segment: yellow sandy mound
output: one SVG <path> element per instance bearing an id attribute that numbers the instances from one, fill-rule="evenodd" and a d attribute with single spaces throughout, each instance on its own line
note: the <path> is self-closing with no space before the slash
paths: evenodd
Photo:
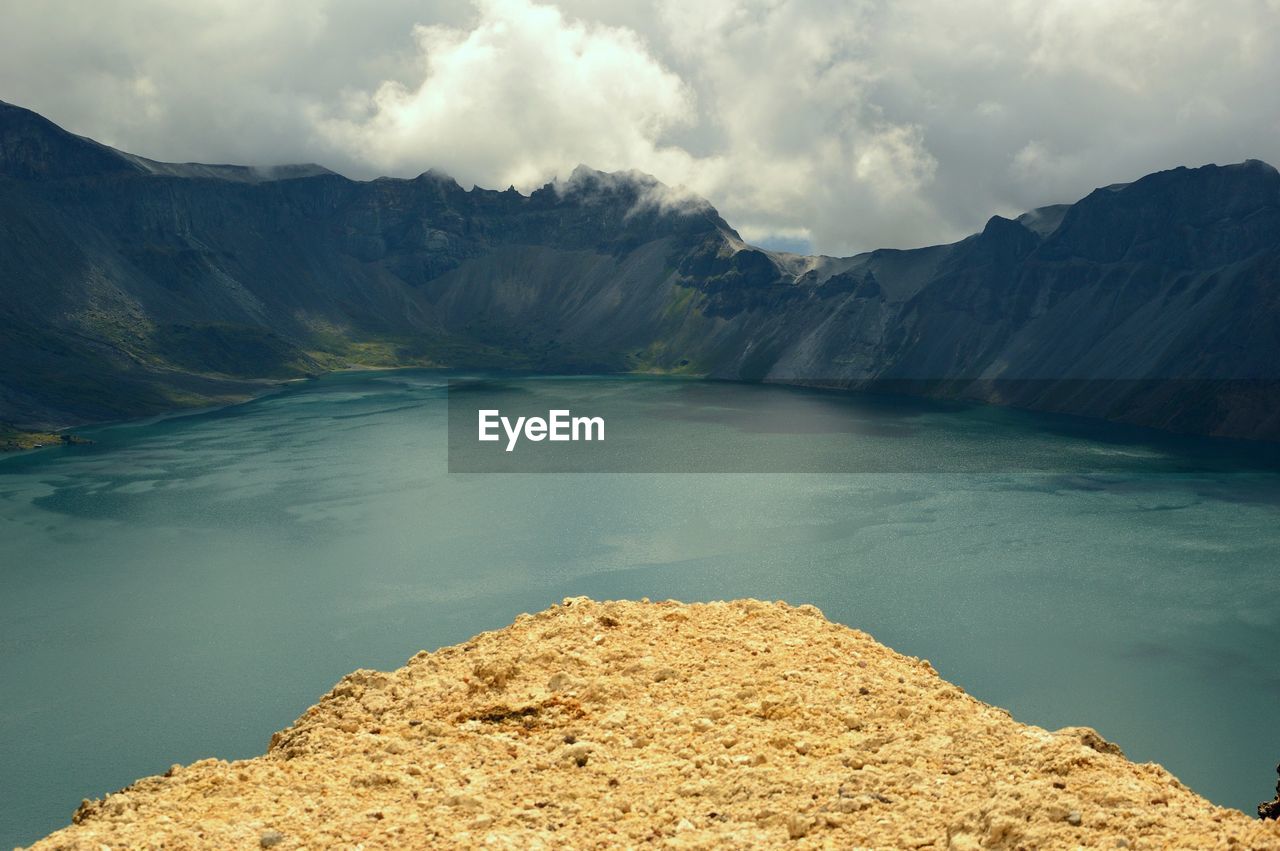
<path id="1" fill-rule="evenodd" d="M 37 843 L 36 848 L 423 848 L 788 847 L 928 849 L 1189 848 L 1280 848 L 1280 826 L 1211 805 L 1156 764 L 1135 765 L 1090 729 L 1047 731 L 1019 723 L 940 678 L 927 662 L 900 656 L 863 633 L 830 623 L 814 608 L 745 601 L 693 605 L 573 600 L 457 646 L 418 655 L 396 672 L 357 671 L 344 679 L 290 728 L 276 735 L 266 756 L 239 762 L 205 760 L 81 806 L 72 825 Z"/>

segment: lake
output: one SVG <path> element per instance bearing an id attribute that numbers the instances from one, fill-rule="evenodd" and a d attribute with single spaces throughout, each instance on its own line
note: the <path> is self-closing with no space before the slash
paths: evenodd
<path id="1" fill-rule="evenodd" d="M 930 659 L 943 676 L 1030 724 L 1093 726 L 1137 761 L 1158 761 L 1211 801 L 1248 810 L 1272 791 L 1280 748 L 1280 606 L 1280 474 L 1268 449 L 994 408 L 748 385 L 634 377 L 545 380 L 482 376 L 466 392 L 515 408 L 570 397 L 607 411 L 609 436 L 581 473 L 544 454 L 506 472 L 462 473 L 477 463 L 450 449 L 450 375 L 427 370 L 336 374 L 234 407 L 175 418 L 82 430 L 97 443 L 0 459 L 0 848 L 26 842 L 67 823 L 78 802 L 200 757 L 251 757 L 344 674 L 359 667 L 394 668 L 418 651 L 455 643 L 570 596 L 703 600 L 747 596 L 816 604 L 831 619 L 865 630 L 901 652 Z"/>

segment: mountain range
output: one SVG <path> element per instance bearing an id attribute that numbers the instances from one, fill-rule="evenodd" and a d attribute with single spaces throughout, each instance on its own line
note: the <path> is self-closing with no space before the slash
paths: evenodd
<path id="1" fill-rule="evenodd" d="M 909 250 L 884 249 L 842 258 L 779 253 L 748 245 L 709 203 L 638 173 L 604 173 L 585 168 L 530 193 L 463 188 L 443 173 L 355 182 L 315 164 L 266 168 L 156 162 L 71 134 L 32 111 L 0 102 L 0 420 L 28 429 L 62 427 L 241 399 L 277 382 L 346 367 L 416 365 L 568 372 L 651 371 L 956 398 L 1097 417 L 1181 432 L 1280 441 L 1280 172 L 1261 161 L 1164 171 L 1010 219 L 993 215 L 981 232 L 952 244 Z"/>

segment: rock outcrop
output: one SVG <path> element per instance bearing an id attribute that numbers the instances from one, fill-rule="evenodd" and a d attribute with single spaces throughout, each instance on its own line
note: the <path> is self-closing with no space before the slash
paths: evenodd
<path id="1" fill-rule="evenodd" d="M 435 653 L 420 653 L 395 672 L 356 671 L 272 740 L 266 755 L 237 763 L 207 759 L 82 805 L 70 825 L 35 844 L 35 849 L 166 848 L 605 848 L 609 847 L 977 849 L 981 848 L 1280 849 L 1280 823 L 1257 821 L 1205 801 L 1156 764 L 1136 765 L 1089 728 L 1049 731 L 1021 724 L 941 678 L 927 661 L 900 656 L 857 630 L 829 623 L 814 607 L 744 601 L 706 604 L 595 602 L 580 598 Z"/>
<path id="2" fill-rule="evenodd" d="M 1273 800 L 1262 802 L 1257 806 L 1259 818 L 1276 820 L 1280 818 L 1280 782 L 1277 782 L 1276 789 L 1276 794 Z M 1280 764 L 1277 767 L 1277 773 L 1280 774 Z"/>

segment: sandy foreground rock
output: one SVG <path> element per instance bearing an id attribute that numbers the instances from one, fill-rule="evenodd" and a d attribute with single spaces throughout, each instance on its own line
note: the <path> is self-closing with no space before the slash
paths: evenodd
<path id="1" fill-rule="evenodd" d="M 436 653 L 419 653 L 397 672 L 358 671 L 345 678 L 289 728 L 275 735 L 265 756 L 243 761 L 203 760 L 81 806 L 72 824 L 31 846 L 38 849 L 207 848 L 601 848 L 651 845 L 678 848 L 1117 849 L 1280 849 L 1280 823 L 1259 821 L 1203 800 L 1157 764 L 1136 765 L 1087 727 L 1050 732 L 1022 724 L 940 678 L 928 662 L 901 656 L 858 631 L 830 623 L 814 607 L 744 601 L 703 604 L 591 601 L 578 598 Z"/>

